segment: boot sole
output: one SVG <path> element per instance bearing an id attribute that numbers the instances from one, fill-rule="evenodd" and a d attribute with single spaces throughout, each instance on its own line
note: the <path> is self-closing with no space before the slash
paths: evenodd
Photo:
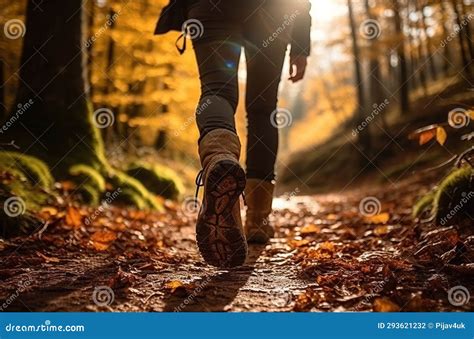
<path id="1" fill-rule="evenodd" d="M 232 213 L 234 206 L 238 201 L 245 188 L 246 180 L 245 172 L 238 163 L 227 160 L 224 160 L 217 163 L 210 172 L 206 180 L 205 195 L 196 230 L 198 247 L 204 260 L 209 264 L 217 267 L 226 268 L 234 267 L 243 265 L 246 259 L 248 250 L 245 236 L 241 227 L 239 227 Z"/>

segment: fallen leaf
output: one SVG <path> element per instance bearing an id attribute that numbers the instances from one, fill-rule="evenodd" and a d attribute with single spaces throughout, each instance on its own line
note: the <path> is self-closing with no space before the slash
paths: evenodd
<path id="1" fill-rule="evenodd" d="M 427 143 L 432 140 L 436 136 L 437 130 L 431 130 L 423 132 L 419 136 L 419 145 L 423 145 Z"/>
<path id="2" fill-rule="evenodd" d="M 382 236 L 388 234 L 390 230 L 388 226 L 384 225 L 382 226 L 377 226 L 374 230 L 374 234 L 377 236 Z"/>
<path id="3" fill-rule="evenodd" d="M 76 184 L 74 182 L 70 181 L 62 181 L 59 183 L 61 188 L 65 191 L 74 191 L 72 190 L 76 189 Z"/>
<path id="4" fill-rule="evenodd" d="M 437 142 L 441 145 L 444 145 L 447 139 L 447 134 L 444 128 L 442 127 L 438 127 L 436 133 L 436 138 Z"/>
<path id="5" fill-rule="evenodd" d="M 172 292 L 181 287 L 184 287 L 184 285 L 181 281 L 177 280 L 174 280 L 174 281 L 167 282 L 164 287 L 166 289 L 170 290 Z"/>
<path id="6" fill-rule="evenodd" d="M 66 224 L 75 228 L 79 228 L 82 224 L 82 217 L 78 209 L 74 207 L 70 206 L 67 210 L 65 220 Z"/>
<path id="7" fill-rule="evenodd" d="M 390 214 L 388 213 L 383 213 L 372 216 L 368 216 L 364 217 L 364 221 L 367 223 L 372 224 L 386 224 L 390 219 Z"/>
<path id="8" fill-rule="evenodd" d="M 176 281 L 171 281 L 165 284 L 164 289 L 169 291 L 169 293 L 180 297 L 184 297 L 188 295 L 187 286 L 180 281 L 178 280 L 174 280 Z"/>
<path id="9" fill-rule="evenodd" d="M 114 232 L 106 231 L 99 231 L 94 233 L 91 237 L 91 242 L 93 246 L 96 250 L 102 251 L 106 250 L 110 246 L 112 242 L 116 240 L 117 236 Z"/>
<path id="10" fill-rule="evenodd" d="M 310 234 L 319 233 L 321 229 L 320 226 L 314 225 L 315 224 L 310 224 L 303 227 L 300 232 L 302 234 Z"/>
<path id="11" fill-rule="evenodd" d="M 398 312 L 400 311 L 400 307 L 396 304 L 390 300 L 386 298 L 376 298 L 373 304 L 373 310 L 376 312 Z"/>
<path id="12" fill-rule="evenodd" d="M 408 137 L 411 140 L 418 140 L 420 145 L 422 145 L 428 142 L 436 136 L 436 131 L 439 125 L 435 124 L 434 124 L 419 129 L 410 134 Z"/>

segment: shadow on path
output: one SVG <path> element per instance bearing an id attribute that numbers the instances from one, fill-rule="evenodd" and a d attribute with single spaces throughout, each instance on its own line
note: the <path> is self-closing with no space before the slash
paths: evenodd
<path id="1" fill-rule="evenodd" d="M 228 271 L 216 273 L 215 275 L 203 276 L 198 286 L 188 295 L 181 296 L 171 294 L 165 297 L 165 303 L 164 312 L 217 312 L 226 311 L 226 306 L 231 304 L 241 289 L 247 282 L 255 269 L 255 264 L 265 248 L 265 245 L 249 245 L 249 251 L 248 258 L 245 265 Z"/>

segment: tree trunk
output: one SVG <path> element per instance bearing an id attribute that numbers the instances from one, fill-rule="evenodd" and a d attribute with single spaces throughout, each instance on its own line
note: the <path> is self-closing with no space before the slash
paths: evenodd
<path id="1" fill-rule="evenodd" d="M 461 14 L 458 7 L 458 3 L 457 0 L 451 0 L 451 1 L 456 18 L 456 22 L 458 26 L 461 31 L 457 34 L 459 41 L 463 66 L 463 69 L 466 74 L 466 75 L 470 76 L 471 75 L 469 58 L 467 54 L 467 51 L 464 44 L 464 39 L 465 35 L 462 33 L 462 28 L 463 26 L 462 21 Z"/>
<path id="2" fill-rule="evenodd" d="M 471 36 L 471 19 L 467 16 L 468 10 L 469 12 L 467 5 L 463 2 L 465 1 L 461 1 L 460 3 L 462 11 L 462 21 L 464 24 L 462 30 L 465 36 L 465 40 L 470 54 L 470 57 L 471 63 L 473 59 L 474 61 L 474 47 Z"/>
<path id="3" fill-rule="evenodd" d="M 448 77 L 451 66 L 451 61 L 453 61 L 453 57 L 451 51 L 451 50 L 447 45 L 443 47 L 444 57 L 443 70 L 446 77 L 447 75 Z M 450 33 L 447 26 L 448 24 L 448 15 L 446 11 L 446 9 L 444 5 L 444 1 L 441 1 L 439 5 L 442 17 L 443 23 L 442 21 L 443 37 L 445 40 L 449 35 Z"/>
<path id="4" fill-rule="evenodd" d="M 89 99 L 89 86 L 87 76 L 87 68 L 86 47 L 83 39 L 86 28 L 84 17 L 85 2 L 81 0 L 47 0 L 38 5 L 34 0 L 28 0 L 26 22 L 27 28 L 23 48 L 20 76 L 21 80 L 16 100 L 17 104 L 23 104 L 31 100 L 33 104 L 7 132 L 7 140 L 15 139 L 22 151 L 45 160 L 50 166 L 54 174 L 60 177 L 66 175 L 70 166 L 78 163 L 90 166 L 101 171 L 106 167 L 103 144 L 95 124 Z"/>
<path id="5" fill-rule="evenodd" d="M 432 41 L 429 35 L 428 34 L 428 28 L 426 23 L 427 17 L 426 17 L 424 9 L 425 9 L 426 3 L 425 3 L 421 5 L 419 9 L 421 14 L 421 18 L 420 22 L 421 24 L 421 28 L 426 39 L 426 43 L 427 59 L 430 67 L 431 75 L 433 80 L 437 80 L 437 71 L 436 67 L 435 58 L 436 54 L 434 53 L 435 51 Z M 417 5 L 420 2 L 416 1 Z"/>
<path id="6" fill-rule="evenodd" d="M 399 59 L 400 81 L 400 109 L 402 115 L 409 113 L 409 93 L 408 72 L 407 61 L 405 53 L 405 45 L 403 35 L 403 23 L 399 0 L 393 0 L 393 4 L 395 25 L 395 30 L 398 36 L 402 37 L 400 42 L 398 44 L 397 51 Z"/>
<path id="7" fill-rule="evenodd" d="M 364 82 L 362 76 L 362 70 L 360 49 L 359 48 L 357 32 L 358 32 L 355 20 L 352 0 L 347 0 L 349 12 L 349 21 L 351 29 L 352 46 L 354 59 L 355 78 L 357 94 L 358 106 L 357 118 L 355 120 L 357 126 L 360 126 L 365 119 L 365 106 L 366 108 L 364 97 Z M 363 153 L 369 155 L 371 150 L 371 138 L 369 128 L 363 128 L 358 135 L 358 141 Z"/>
<path id="8" fill-rule="evenodd" d="M 4 59 L 0 59 L 0 121 L 2 122 L 6 120 L 6 114 L 7 110 L 6 105 L 6 91 L 4 82 L 5 78 L 5 64 L 3 60 Z"/>

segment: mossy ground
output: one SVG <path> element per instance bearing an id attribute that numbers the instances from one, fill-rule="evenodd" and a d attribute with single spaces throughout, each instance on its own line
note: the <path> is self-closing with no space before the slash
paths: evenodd
<path id="1" fill-rule="evenodd" d="M 149 190 L 155 194 L 168 199 L 176 199 L 183 193 L 184 189 L 183 184 L 176 173 L 170 169 L 160 165 L 141 162 L 131 164 L 127 172 L 127 174 L 143 183 Z"/>
<path id="2" fill-rule="evenodd" d="M 474 170 L 470 165 L 465 165 L 460 168 L 456 168 L 449 173 L 433 190 L 419 200 L 415 205 L 413 211 L 414 216 L 420 216 L 425 212 L 429 211 L 436 224 L 442 226 L 472 224 L 472 217 L 474 214 Z"/>

